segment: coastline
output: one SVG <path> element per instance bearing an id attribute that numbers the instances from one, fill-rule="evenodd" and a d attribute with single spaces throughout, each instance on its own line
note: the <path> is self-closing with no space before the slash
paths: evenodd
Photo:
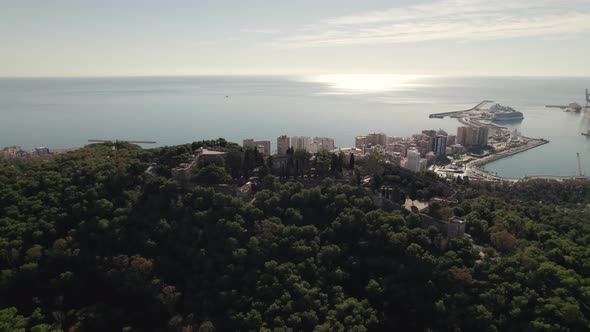
<path id="1" fill-rule="evenodd" d="M 532 179 L 552 179 L 556 180 L 575 179 L 590 179 L 590 177 L 584 176 L 533 176 L 522 178 L 513 178 L 500 176 L 485 169 L 483 166 L 492 162 L 518 154 L 540 146 L 549 143 L 549 140 L 542 138 L 534 138 L 521 136 L 523 143 L 518 145 L 487 156 L 470 161 L 465 166 L 464 175 L 478 180 L 489 181 L 511 182 L 526 181 Z M 480 122 L 481 118 L 481 114 L 476 113 L 474 117 L 471 112 L 481 112 L 484 105 L 492 101 L 484 100 L 472 108 L 467 110 L 454 112 L 436 113 L 430 115 L 429 118 L 442 118 L 449 116 L 456 119 L 463 125 L 468 126 L 480 127 L 484 126 L 498 130 L 504 131 L 508 128 L 492 123 L 486 123 Z"/>
<path id="2" fill-rule="evenodd" d="M 481 167 L 492 162 L 518 154 L 540 146 L 549 143 L 549 141 L 545 139 L 538 139 L 526 137 L 527 141 L 524 145 L 520 145 L 476 160 L 469 162 L 466 166 L 465 172 L 470 178 L 473 177 L 477 179 L 492 181 L 502 181 L 515 182 L 528 180 L 530 178 L 511 178 L 499 176 Z M 538 176 L 533 178 L 539 178 Z"/>

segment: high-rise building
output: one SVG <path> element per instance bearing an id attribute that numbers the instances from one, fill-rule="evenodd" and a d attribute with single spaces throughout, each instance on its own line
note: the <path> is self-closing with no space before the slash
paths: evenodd
<path id="1" fill-rule="evenodd" d="M 476 127 L 470 127 L 472 126 L 468 127 L 467 126 L 466 135 L 466 145 L 471 145 L 469 146 L 477 145 L 478 135 L 478 131 Z"/>
<path id="2" fill-rule="evenodd" d="M 476 127 L 471 126 L 467 127 L 459 127 L 457 130 L 457 135 L 455 141 L 456 144 L 460 144 L 464 146 L 483 145 L 487 145 L 488 143 L 489 129 L 486 127 Z"/>
<path id="3" fill-rule="evenodd" d="M 392 151 L 400 153 L 401 158 L 402 157 L 406 157 L 407 151 L 407 145 L 399 143 L 396 143 L 391 146 Z"/>
<path id="4" fill-rule="evenodd" d="M 256 141 L 255 140 L 254 145 L 261 154 L 265 157 L 267 157 L 271 155 L 271 142 L 269 141 Z"/>
<path id="5" fill-rule="evenodd" d="M 367 140 L 367 144 L 371 144 L 373 146 L 377 145 L 386 146 L 387 144 L 387 137 L 385 134 L 381 133 L 371 133 L 373 134 L 369 134 L 366 136 Z"/>
<path id="6" fill-rule="evenodd" d="M 455 142 L 456 144 L 465 145 L 465 140 L 467 127 L 458 127 L 457 129 L 457 133 Z"/>
<path id="7" fill-rule="evenodd" d="M 423 129 L 422 134 L 427 136 L 430 137 L 435 137 L 437 134 L 438 133 L 434 130 L 424 130 Z"/>
<path id="8" fill-rule="evenodd" d="M 294 150 L 302 150 L 311 151 L 311 138 L 306 136 L 294 136 L 290 138 L 291 144 Z"/>
<path id="9" fill-rule="evenodd" d="M 407 168 L 413 171 L 418 172 L 420 169 L 420 164 L 421 156 L 419 151 L 414 148 L 411 148 L 407 150 L 407 155 L 406 168 Z"/>
<path id="10" fill-rule="evenodd" d="M 312 152 L 327 151 L 331 151 L 335 149 L 334 139 L 326 137 L 314 137 L 312 145 Z"/>
<path id="11" fill-rule="evenodd" d="M 448 135 L 447 138 L 447 146 L 451 146 L 455 144 L 456 140 L 456 136 L 454 135 Z"/>
<path id="12" fill-rule="evenodd" d="M 250 138 L 243 140 L 243 148 L 254 148 L 255 144 L 254 143 L 254 139 Z"/>
<path id="13" fill-rule="evenodd" d="M 415 142 L 418 152 L 419 150 L 421 154 L 424 155 L 430 151 L 431 146 L 431 142 L 426 140 L 420 140 Z"/>
<path id="14" fill-rule="evenodd" d="M 355 139 L 355 147 L 361 149 L 363 149 L 367 147 L 373 147 L 378 145 L 384 147 L 388 146 L 387 145 L 387 140 L 388 140 L 386 135 L 382 133 L 374 133 L 364 136 L 357 136 Z"/>
<path id="15" fill-rule="evenodd" d="M 444 156 L 446 153 L 447 140 L 447 136 L 444 136 L 440 135 L 433 138 L 432 139 L 432 150 L 436 156 Z"/>
<path id="16" fill-rule="evenodd" d="M 418 169 L 417 171 L 425 171 L 427 169 L 428 163 L 427 159 L 426 158 L 422 158 L 419 160 Z"/>
<path id="17" fill-rule="evenodd" d="M 269 141 L 254 141 L 254 139 L 249 138 L 243 140 L 243 148 L 246 149 L 253 149 L 255 148 L 262 154 L 266 157 L 270 156 L 271 152 L 271 142 Z"/>
<path id="18" fill-rule="evenodd" d="M 479 126 L 478 131 L 477 145 L 488 145 L 489 129 L 488 127 L 480 127 Z"/>
<path id="19" fill-rule="evenodd" d="M 280 155 L 286 155 L 288 148 L 289 150 L 290 144 L 290 140 L 288 136 L 284 135 L 277 137 L 277 153 Z"/>
<path id="20" fill-rule="evenodd" d="M 356 136 L 355 141 L 355 147 L 359 149 L 363 149 L 364 147 L 367 143 L 367 137 L 365 136 Z"/>

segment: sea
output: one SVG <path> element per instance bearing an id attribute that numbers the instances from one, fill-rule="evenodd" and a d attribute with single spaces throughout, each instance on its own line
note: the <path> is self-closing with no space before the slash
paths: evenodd
<path id="1" fill-rule="evenodd" d="M 408 136 L 426 129 L 442 129 L 453 135 L 461 124 L 455 119 L 430 119 L 428 114 L 467 109 L 487 99 L 513 108 L 524 113 L 524 121 L 505 124 L 527 136 L 547 139 L 551 143 L 489 164 L 485 168 L 502 176 L 517 178 L 547 175 L 569 176 L 578 174 L 577 152 L 580 156 L 582 172 L 590 175 L 590 139 L 580 134 L 590 129 L 590 112 L 572 113 L 544 106 L 548 104 L 564 105 L 574 102 L 585 105 L 585 88 L 590 88 L 590 78 L 528 77 L 455 77 L 420 75 L 389 75 L 383 74 L 351 75 L 332 74 L 301 76 L 223 76 L 83 78 L 0 78 L 0 146 L 19 145 L 26 149 L 37 147 L 61 148 L 83 146 L 91 139 L 151 141 L 158 142 L 144 147 L 171 145 L 221 137 L 239 143 L 245 138 L 272 141 L 274 150 L 277 137 L 284 134 L 291 136 L 322 136 L 334 138 L 338 147 L 354 146 L 354 136 L 380 131 L 391 136 Z"/>

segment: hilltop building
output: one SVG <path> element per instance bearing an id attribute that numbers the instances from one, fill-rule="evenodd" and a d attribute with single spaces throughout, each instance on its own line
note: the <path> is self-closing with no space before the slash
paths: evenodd
<path id="1" fill-rule="evenodd" d="M 171 169 L 171 174 L 174 179 L 182 181 L 188 181 L 195 170 L 210 164 L 216 162 L 218 158 L 225 158 L 227 154 L 226 152 L 211 150 L 202 147 L 194 151 L 193 157 L 190 162 L 186 163 L 182 163 L 177 167 Z"/>

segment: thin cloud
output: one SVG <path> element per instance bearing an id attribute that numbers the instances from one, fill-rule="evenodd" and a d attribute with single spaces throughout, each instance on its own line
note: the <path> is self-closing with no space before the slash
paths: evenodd
<path id="1" fill-rule="evenodd" d="M 267 28 L 269 29 L 243 29 L 242 32 L 255 34 L 259 34 L 274 35 L 278 34 L 282 31 L 278 29 L 273 29 Z"/>
<path id="2" fill-rule="evenodd" d="M 533 3 L 514 3 L 497 0 L 441 0 L 433 2 L 370 12 L 325 19 L 316 24 L 303 27 L 295 34 L 276 40 L 275 45 L 290 48 L 301 48 L 352 45 L 361 45 L 414 42 L 442 40 L 471 41 L 480 41 L 524 37 L 541 37 L 576 34 L 590 31 L 590 1 L 572 0 L 567 1 L 553 0 L 540 0 Z"/>

